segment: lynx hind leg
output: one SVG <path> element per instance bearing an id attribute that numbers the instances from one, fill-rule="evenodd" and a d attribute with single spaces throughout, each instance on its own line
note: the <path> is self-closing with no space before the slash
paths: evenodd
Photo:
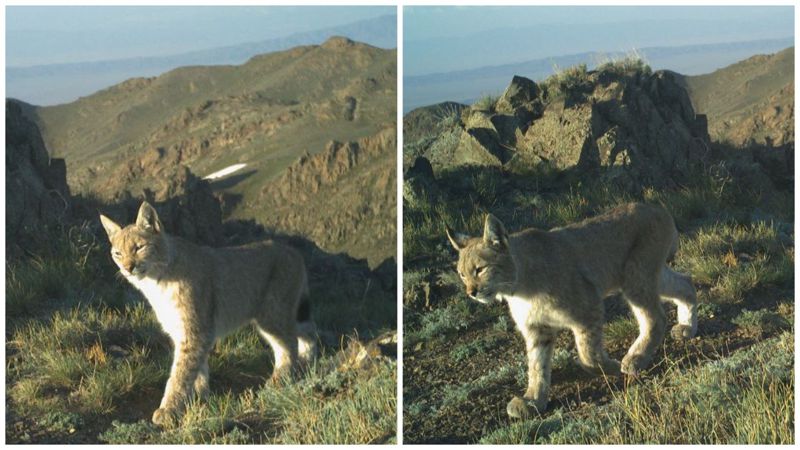
<path id="1" fill-rule="evenodd" d="M 630 297 L 626 294 L 629 305 L 639 325 L 639 334 L 622 361 L 622 372 L 630 375 L 635 376 L 649 364 L 664 339 L 666 323 L 666 316 L 657 295 L 642 291 L 637 297 Z"/>
<path id="2" fill-rule="evenodd" d="M 298 335 L 297 339 L 298 351 L 298 357 L 301 363 L 307 365 L 311 363 L 316 359 L 318 352 L 316 330 L 315 325 L 311 322 L 305 322 L 301 323 L 298 323 Z"/>
<path id="3" fill-rule="evenodd" d="M 259 324 L 257 328 L 260 334 L 266 339 L 273 351 L 275 361 L 273 372 L 270 379 L 274 382 L 281 382 L 291 378 L 294 374 L 296 370 L 296 365 L 298 358 L 298 343 L 297 336 L 293 326 L 291 330 L 275 330 L 267 331 L 266 328 Z"/>
<path id="4" fill-rule="evenodd" d="M 695 289 L 689 276 L 673 271 L 667 267 L 663 267 L 660 277 L 660 297 L 675 304 L 677 309 L 677 324 L 672 328 L 671 333 L 672 337 L 677 340 L 681 340 L 690 339 L 696 335 L 698 323 L 697 322 L 697 298 Z"/>
<path id="5" fill-rule="evenodd" d="M 599 324 L 597 326 L 581 327 L 572 329 L 575 339 L 576 347 L 580 364 L 588 373 L 618 376 L 622 370 L 619 362 L 609 357 L 603 346 L 602 339 L 602 328 Z"/>
<path id="6" fill-rule="evenodd" d="M 317 337 L 316 328 L 311 315 L 311 307 L 307 289 L 306 287 L 300 298 L 297 315 L 297 329 L 298 355 L 301 362 L 305 365 L 313 362 L 317 355 Z"/>

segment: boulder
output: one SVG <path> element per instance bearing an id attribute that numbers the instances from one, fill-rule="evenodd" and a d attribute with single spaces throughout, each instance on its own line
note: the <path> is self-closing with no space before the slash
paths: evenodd
<path id="1" fill-rule="evenodd" d="M 598 171 L 603 176 L 630 186 L 675 184 L 690 176 L 694 167 L 704 164 L 711 158 L 707 118 L 695 114 L 688 93 L 674 73 L 666 71 L 653 72 L 636 70 L 622 71 L 608 69 L 603 71 L 575 72 L 568 83 L 560 83 L 560 89 L 545 99 L 542 90 L 531 80 L 516 75 L 491 111 L 479 111 L 472 108 L 462 113 L 462 126 L 457 145 L 446 154 L 437 155 L 433 150 L 450 147 L 437 145 L 446 136 L 443 132 L 429 147 L 429 158 L 436 168 L 452 165 L 504 166 L 513 170 L 516 166 L 529 167 L 544 163 L 561 170 Z"/>
<path id="2" fill-rule="evenodd" d="M 429 160 L 424 157 L 417 157 L 414 161 L 413 165 L 406 170 L 403 179 L 403 197 L 404 205 L 413 208 L 417 207 L 423 204 L 428 204 L 440 193 L 437 185 L 432 166 Z"/>
<path id="3" fill-rule="evenodd" d="M 6 238 L 8 243 L 22 233 L 33 232 L 43 226 L 58 223 L 64 219 L 70 207 L 70 193 L 67 185 L 65 164 L 63 159 L 50 158 L 37 125 L 24 114 L 25 105 L 13 100 L 7 100 L 6 107 Z"/>

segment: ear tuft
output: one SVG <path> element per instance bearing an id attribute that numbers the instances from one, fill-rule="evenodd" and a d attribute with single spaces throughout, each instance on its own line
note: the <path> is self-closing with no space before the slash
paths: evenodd
<path id="1" fill-rule="evenodd" d="M 148 202 L 144 201 L 139 209 L 136 221 L 136 226 L 145 231 L 155 234 L 161 233 L 163 228 L 156 211 Z"/>
<path id="2" fill-rule="evenodd" d="M 487 245 L 497 246 L 507 248 L 508 246 L 508 236 L 504 226 L 501 221 L 491 214 L 486 215 L 483 239 Z"/>
<path id="3" fill-rule="evenodd" d="M 458 251 L 460 251 L 466 247 L 469 237 L 463 234 L 455 232 L 447 225 L 445 223 L 445 228 L 446 234 L 453 247 Z"/>
<path id="4" fill-rule="evenodd" d="M 121 227 L 112 220 L 104 215 L 100 214 L 100 221 L 108 235 L 109 239 L 112 239 L 114 235 L 120 231 Z"/>

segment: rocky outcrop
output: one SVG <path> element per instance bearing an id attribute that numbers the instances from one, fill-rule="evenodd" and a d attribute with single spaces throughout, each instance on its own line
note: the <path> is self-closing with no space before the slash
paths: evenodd
<path id="1" fill-rule="evenodd" d="M 116 169 L 115 176 L 106 178 L 98 198 L 106 207 L 117 218 L 125 223 L 133 222 L 142 200 L 146 200 L 155 206 L 168 232 L 205 245 L 219 245 L 223 237 L 221 208 L 219 199 L 215 196 L 208 182 L 199 178 L 181 163 L 180 152 L 173 149 L 151 148 L 139 157 L 130 159 Z"/>
<path id="2" fill-rule="evenodd" d="M 6 107 L 6 230 L 7 242 L 22 233 L 33 231 L 44 225 L 56 224 L 63 219 L 69 209 L 70 194 L 66 181 L 66 167 L 63 159 L 50 158 L 37 126 L 25 116 L 23 109 L 24 105 L 12 100 L 7 100 Z"/>
<path id="3" fill-rule="evenodd" d="M 700 164 L 710 156 L 706 117 L 696 115 L 687 92 L 673 73 L 664 70 L 651 74 L 638 70 L 605 70 L 573 73 L 578 79 L 562 84 L 559 90 L 539 85 L 523 77 L 515 76 L 503 95 L 490 108 L 482 103 L 462 112 L 460 121 L 453 126 L 449 133 L 443 132 L 421 152 L 437 170 L 450 165 L 476 165 L 499 166 L 511 169 L 546 164 L 556 169 L 599 170 L 603 176 L 627 184 L 663 185 L 678 181 L 689 175 L 692 166 Z"/>
<path id="4" fill-rule="evenodd" d="M 354 257 L 368 259 L 371 267 L 376 267 L 384 260 L 395 257 L 396 237 L 396 128 L 388 127 L 374 135 L 351 142 L 329 141 L 323 150 L 317 154 L 301 156 L 278 177 L 266 183 L 255 201 L 268 213 L 257 217 L 259 222 L 280 232 L 306 236 L 326 251 L 345 252 Z"/>
<path id="5" fill-rule="evenodd" d="M 403 199 L 404 205 L 413 208 L 417 208 L 424 204 L 430 203 L 438 195 L 439 191 L 430 161 L 423 157 L 417 157 L 412 166 L 405 170 L 403 178 Z"/>

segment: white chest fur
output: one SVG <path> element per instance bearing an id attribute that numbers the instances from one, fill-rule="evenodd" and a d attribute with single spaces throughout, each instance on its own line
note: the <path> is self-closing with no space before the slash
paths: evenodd
<path id="1" fill-rule="evenodd" d="M 159 282 L 154 279 L 148 278 L 138 279 L 134 277 L 129 277 L 128 280 L 138 289 L 144 294 L 156 314 L 157 318 L 165 332 L 177 343 L 182 341 L 184 333 L 183 319 L 177 307 L 176 295 L 179 287 L 177 283 L 163 282 Z"/>
<path id="2" fill-rule="evenodd" d="M 541 299 L 533 298 L 525 298 L 511 295 L 502 297 L 508 304 L 511 315 L 519 330 L 533 326 L 547 326 L 557 328 L 570 328 L 570 320 L 558 308 L 554 308 L 552 302 Z"/>

